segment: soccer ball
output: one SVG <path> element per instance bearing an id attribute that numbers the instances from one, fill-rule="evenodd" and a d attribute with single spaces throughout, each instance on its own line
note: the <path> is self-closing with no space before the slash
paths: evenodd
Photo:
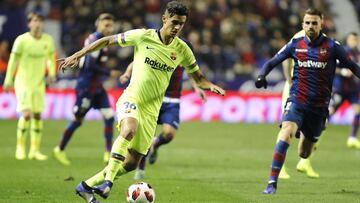
<path id="1" fill-rule="evenodd" d="M 147 183 L 143 182 L 139 182 L 134 184 L 129 187 L 126 193 L 126 196 L 128 203 L 154 203 L 155 201 L 155 193 L 153 188 Z"/>

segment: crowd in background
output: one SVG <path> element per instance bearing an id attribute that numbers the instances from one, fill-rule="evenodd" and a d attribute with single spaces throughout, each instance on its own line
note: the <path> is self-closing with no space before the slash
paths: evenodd
<path id="1" fill-rule="evenodd" d="M 253 79 L 260 67 L 283 46 L 295 33 L 301 29 L 302 13 L 309 7 L 313 6 L 323 11 L 325 15 L 325 31 L 328 36 L 335 37 L 335 27 L 328 10 L 328 6 L 324 0 L 214 0 L 192 1 L 186 1 L 190 9 L 190 15 L 181 35 L 193 44 L 195 55 L 201 68 L 210 79 L 227 89 L 238 90 L 243 83 Z M 33 10 L 41 12 L 50 19 L 61 21 L 61 45 L 65 55 L 70 55 L 81 48 L 86 37 L 94 31 L 94 23 L 97 16 L 103 12 L 112 13 L 115 17 L 115 33 L 137 28 L 161 28 L 161 14 L 167 1 L 161 0 L 109 0 L 105 1 L 91 0 L 75 0 L 71 1 L 51 0 L 33 0 L 27 1 L 23 0 L 7 1 L 17 6 L 24 6 L 26 12 Z M 133 53 L 131 48 L 114 48 L 111 53 L 107 68 L 116 68 L 123 71 L 132 59 Z M 9 55 L 10 43 L 2 40 L 0 44 L 0 71 L 3 75 Z M 280 67 L 272 76 L 271 81 L 275 82 L 283 80 Z M 360 5 L 357 0 L 353 3 L 360 14 Z M 71 78 L 70 74 L 65 76 Z"/>

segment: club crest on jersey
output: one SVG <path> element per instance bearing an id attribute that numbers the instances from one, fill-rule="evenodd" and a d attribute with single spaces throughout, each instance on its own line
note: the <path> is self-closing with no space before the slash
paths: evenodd
<path id="1" fill-rule="evenodd" d="M 176 52 L 171 52 L 170 57 L 172 60 L 176 60 L 177 57 Z"/>
<path id="2" fill-rule="evenodd" d="M 325 55 L 327 54 L 327 49 L 325 48 L 321 48 L 320 50 L 320 54 L 324 56 Z"/>

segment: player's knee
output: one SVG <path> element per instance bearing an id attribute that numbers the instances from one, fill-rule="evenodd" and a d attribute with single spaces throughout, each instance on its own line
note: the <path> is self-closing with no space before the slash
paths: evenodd
<path id="1" fill-rule="evenodd" d="M 287 124 L 283 124 L 281 130 L 281 137 L 285 139 L 289 139 L 295 136 L 296 131 L 295 131 L 291 125 Z"/>
<path id="2" fill-rule="evenodd" d="M 130 140 L 132 139 L 136 132 L 136 129 L 130 126 L 126 125 L 122 126 L 121 129 L 120 136 L 124 137 L 125 139 Z"/>
<path id="3" fill-rule="evenodd" d="M 40 120 L 41 118 L 41 114 L 39 113 L 34 113 L 33 117 L 35 118 L 33 119 Z"/>
<path id="4" fill-rule="evenodd" d="M 124 169 L 129 172 L 135 170 L 137 167 L 138 163 L 134 161 L 127 161 L 129 162 L 125 162 L 124 165 Z"/>
<path id="5" fill-rule="evenodd" d="M 102 115 L 104 118 L 104 119 L 108 120 L 110 119 L 114 119 L 114 111 L 110 108 L 103 108 L 101 109 L 100 110 L 100 111 Z"/>
<path id="6" fill-rule="evenodd" d="M 169 142 L 174 139 L 175 135 L 175 133 L 171 132 L 164 132 L 163 135 L 164 139 L 168 142 Z"/>
<path id="7" fill-rule="evenodd" d="M 31 119 L 31 112 L 29 111 L 25 111 L 23 112 L 22 113 L 22 117 L 27 121 Z"/>

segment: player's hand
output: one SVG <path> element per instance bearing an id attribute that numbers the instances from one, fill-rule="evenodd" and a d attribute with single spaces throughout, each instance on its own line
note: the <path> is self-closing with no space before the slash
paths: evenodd
<path id="1" fill-rule="evenodd" d="M 80 59 L 76 57 L 73 54 L 72 56 L 65 58 L 58 59 L 57 62 L 59 62 L 59 71 L 60 69 L 63 73 L 66 69 L 73 69 L 77 67 L 79 63 L 79 61 Z"/>
<path id="2" fill-rule="evenodd" d="M 341 76 L 350 78 L 351 77 L 353 76 L 353 73 L 351 72 L 352 71 L 346 68 L 342 68 L 340 72 Z"/>
<path id="3" fill-rule="evenodd" d="M 131 77 L 127 74 L 124 74 L 120 76 L 119 80 L 121 84 L 125 84 L 130 78 Z"/>
<path id="4" fill-rule="evenodd" d="M 219 95 L 224 96 L 225 94 L 225 90 L 216 85 L 212 84 L 210 87 L 210 91 Z"/>
<path id="5" fill-rule="evenodd" d="M 12 85 L 10 84 L 8 84 L 4 83 L 3 86 L 3 90 L 5 93 L 9 92 L 10 88 L 11 90 Z"/>
<path id="6" fill-rule="evenodd" d="M 205 101 L 206 103 L 207 99 L 206 96 L 205 91 L 200 88 L 196 87 L 194 89 L 195 91 L 204 103 Z"/>
<path id="7" fill-rule="evenodd" d="M 266 90 L 267 86 L 267 82 L 266 79 L 264 75 L 260 75 L 257 77 L 257 81 L 256 79 L 255 84 L 256 88 L 260 88 L 264 87 Z"/>

